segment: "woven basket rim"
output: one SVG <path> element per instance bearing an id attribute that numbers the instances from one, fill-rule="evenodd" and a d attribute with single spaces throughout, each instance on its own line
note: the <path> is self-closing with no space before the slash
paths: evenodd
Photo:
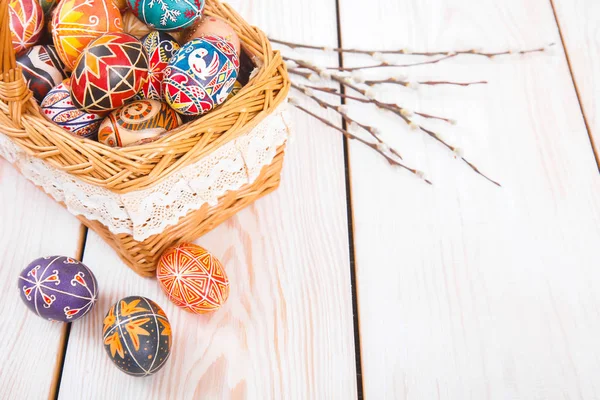
<path id="1" fill-rule="evenodd" d="M 8 15 L 8 0 L 0 0 L 0 43 L 6 44 L 0 55 L 0 130 L 29 154 L 42 160 L 84 181 L 120 194 L 143 189 L 156 185 L 173 173 L 199 160 L 223 145 L 250 131 L 278 107 L 286 99 L 290 86 L 286 66 L 278 51 L 274 51 L 266 36 L 260 29 L 251 26 L 228 5 L 216 0 L 206 0 L 205 15 L 221 17 L 231 24 L 240 37 L 244 51 L 252 60 L 256 67 L 250 80 L 237 95 L 218 108 L 196 120 L 183 125 L 152 143 L 124 148 L 112 148 L 98 142 L 73 136 L 45 118 L 26 85 L 19 67 L 15 64 L 10 41 L 10 31 L 2 26 Z"/>

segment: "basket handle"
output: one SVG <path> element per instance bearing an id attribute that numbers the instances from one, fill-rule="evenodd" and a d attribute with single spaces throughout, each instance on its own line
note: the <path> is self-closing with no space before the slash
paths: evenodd
<path id="1" fill-rule="evenodd" d="M 9 0 L 0 0 L 0 100 L 7 104 L 9 109 L 9 116 L 19 127 L 21 116 L 26 109 L 28 103 L 32 96 L 31 92 L 28 88 L 22 73 L 21 68 L 17 65 L 12 43 L 12 38 L 10 25 L 9 4 Z"/>

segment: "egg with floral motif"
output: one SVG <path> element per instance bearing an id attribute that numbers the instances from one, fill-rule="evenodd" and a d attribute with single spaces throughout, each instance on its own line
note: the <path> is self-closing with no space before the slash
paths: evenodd
<path id="1" fill-rule="evenodd" d="M 18 279 L 18 288 L 23 301 L 29 309 L 44 319 L 63 322 L 73 322 L 83 317 L 92 309 L 98 298 L 98 287 L 96 279 L 91 270 L 84 264 L 70 257 L 58 256 L 38 258 L 30 263 L 21 273 Z"/>
<path id="2" fill-rule="evenodd" d="M 143 22 L 155 30 L 172 31 L 183 29 L 192 25 L 201 17 L 205 4 L 205 0 L 127 0 L 131 11 Z"/>
<path id="3" fill-rule="evenodd" d="M 104 319 L 102 335 L 105 349 L 112 362 L 122 371 L 133 376 L 142 377 L 155 373 L 163 367 L 169 358 L 172 342 L 171 325 L 163 309 L 152 300 L 139 296 L 130 296 L 120 300 L 110 308 Z"/>
<path id="4" fill-rule="evenodd" d="M 167 105 L 155 100 L 140 100 L 124 106 L 120 109 L 113 112 L 103 121 L 99 129 L 98 138 L 100 142 L 112 147 L 123 147 L 136 144 L 142 141 L 146 143 L 151 139 L 157 138 L 166 132 L 176 128 L 181 124 L 181 120 L 178 114 Z"/>
<path id="5" fill-rule="evenodd" d="M 40 39 L 42 35 L 44 27 L 44 16 L 42 8 L 36 0 L 10 0 L 8 9 L 9 15 L 9 20 L 13 49 L 15 54 L 19 54 L 36 44 Z"/>
<path id="6" fill-rule="evenodd" d="M 147 54 L 149 67 L 148 80 L 142 87 L 136 98 L 142 99 L 163 100 L 162 87 L 162 83 L 165 70 L 174 55 L 181 47 L 174 38 L 165 32 L 154 31 L 142 38 L 142 44 Z"/>
<path id="7" fill-rule="evenodd" d="M 103 117 L 97 114 L 84 112 L 78 109 L 74 104 L 71 97 L 70 79 L 66 79 L 59 85 L 51 90 L 44 99 L 41 104 L 42 114 L 49 120 L 67 131 L 77 137 L 95 140 Z"/>
<path id="8" fill-rule="evenodd" d="M 182 47 L 173 58 L 165 71 L 163 82 L 163 91 L 166 102 L 179 113 L 185 115 L 199 115 L 207 113 L 226 100 L 233 89 L 239 73 L 240 62 L 237 54 L 232 44 L 223 38 L 215 36 L 209 36 L 192 40 Z"/>

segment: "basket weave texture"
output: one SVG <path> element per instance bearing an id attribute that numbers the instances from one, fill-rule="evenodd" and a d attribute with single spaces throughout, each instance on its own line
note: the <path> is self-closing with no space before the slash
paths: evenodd
<path id="1" fill-rule="evenodd" d="M 223 145 L 252 130 L 281 104 L 287 96 L 290 84 L 285 65 L 279 52 L 273 51 L 265 34 L 245 21 L 228 5 L 216 0 L 206 0 L 205 15 L 221 17 L 231 24 L 241 38 L 243 50 L 256 67 L 249 82 L 237 95 L 209 114 L 178 128 L 155 142 L 134 147 L 112 148 L 91 140 L 77 138 L 50 122 L 42 115 L 25 82 L 12 50 L 8 11 L 8 0 L 0 0 L 0 132 L 6 135 L 31 156 L 41 159 L 53 167 L 66 172 L 83 181 L 119 194 L 147 188 L 159 183 L 171 174 L 205 157 Z M 100 223 L 77 216 L 82 222 L 103 237 L 119 254 L 124 261 L 141 275 L 153 275 L 158 257 L 163 251 L 178 242 L 194 240 L 232 215 L 240 209 L 278 186 L 284 150 L 282 146 L 271 164 L 264 167 L 259 179 L 237 191 L 231 191 L 222 196 L 214 208 L 206 205 L 182 218 L 178 225 L 168 228 L 162 233 L 140 242 L 125 234 L 115 235 Z"/>

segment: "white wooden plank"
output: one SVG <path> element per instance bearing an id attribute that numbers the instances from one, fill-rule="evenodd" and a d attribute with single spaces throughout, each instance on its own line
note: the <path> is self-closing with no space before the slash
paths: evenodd
<path id="1" fill-rule="evenodd" d="M 292 115 L 296 133 L 288 150 L 282 185 L 278 191 L 243 211 L 198 241 L 224 261 L 232 286 L 231 295 L 224 309 L 211 316 L 194 316 L 171 305 L 154 280 L 140 278 L 122 264 L 111 250 L 94 234 L 89 235 L 84 259 L 96 272 L 102 291 L 99 303 L 87 323 L 74 326 L 71 332 L 59 396 L 63 399 L 130 398 L 164 399 L 235 398 L 263 399 L 267 398 L 348 399 L 356 397 L 356 379 L 348 243 L 343 150 L 341 136 L 296 111 Z M 174 332 L 174 351 L 166 367 L 154 377 L 138 379 L 127 376 L 112 365 L 104 351 L 101 340 L 101 321 L 108 307 L 120 298 L 131 294 L 141 294 L 153 299 L 163 306 L 172 323 Z M 234 6 L 253 23 L 287 39 L 336 43 L 335 1 L 315 1 L 293 4 L 270 0 L 236 2 Z M 324 60 L 336 62 L 335 55 Z"/>
<path id="2" fill-rule="evenodd" d="M 351 168 L 362 359 L 365 399 L 566 399 L 599 397 L 600 349 L 600 302 L 595 285 L 600 279 L 598 244 L 600 240 L 600 180 L 562 49 L 558 46 L 554 56 L 540 55 L 495 59 L 467 57 L 426 68 L 407 70 L 411 77 L 465 80 L 489 79 L 490 85 L 467 88 L 421 88 L 418 93 L 399 88 L 384 93 L 382 98 L 402 102 L 411 107 L 457 118 L 459 125 L 454 128 L 434 124 L 446 138 L 459 145 L 476 164 L 503 184 L 503 189 L 492 186 L 453 158 L 439 145 L 403 128 L 395 117 L 363 110 L 361 120 L 378 122 L 389 140 L 404 154 L 406 162 L 426 171 L 435 184 L 432 188 L 403 172 L 392 169 L 370 150 L 356 143 L 351 146 Z M 376 7 L 367 7 L 359 0 L 340 0 L 342 35 L 345 46 L 368 48 L 456 49 L 478 47 L 492 50 L 532 47 L 560 41 L 549 1 L 542 0 L 520 1 L 425 0 L 410 2 L 381 0 Z M 346 64 L 355 65 L 366 61 L 358 57 L 345 57 Z"/>
<path id="3" fill-rule="evenodd" d="M 598 32 L 598 17 L 600 13 L 600 3 L 593 0 L 575 0 L 571 1 L 559 0 L 552 1 L 569 59 L 574 79 L 577 86 L 579 96 L 596 149 L 600 148 L 600 103 L 597 99 L 600 87 L 600 39 Z"/>
<path id="4" fill-rule="evenodd" d="M 22 177 L 5 160 L 0 158 L 0 293 L 0 313 L 5 322 L 0 325 L 0 337 L 2 341 L 0 348 L 0 375 L 1 397 L 29 399 L 47 398 L 52 390 L 55 376 L 58 366 L 57 357 L 62 354 L 62 341 L 66 324 L 48 322 L 40 318 L 28 310 L 21 300 L 17 286 L 17 279 L 21 271 L 30 262 L 39 257 L 51 255 L 76 256 L 80 234 L 80 224 L 74 217 Z"/>

